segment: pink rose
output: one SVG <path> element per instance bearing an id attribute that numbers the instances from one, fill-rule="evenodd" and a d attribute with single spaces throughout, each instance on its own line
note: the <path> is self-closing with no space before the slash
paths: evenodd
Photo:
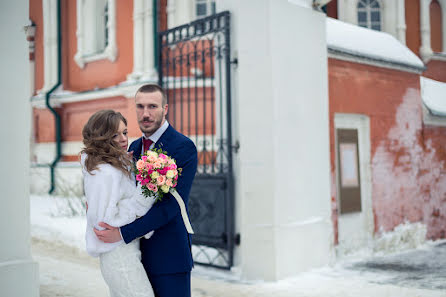
<path id="1" fill-rule="evenodd" d="M 157 186 L 151 183 L 148 185 L 149 190 L 155 193 L 159 190 L 158 189 Z"/>
<path id="2" fill-rule="evenodd" d="M 166 177 L 162 175 L 158 177 L 157 180 L 157 184 L 158 186 L 162 186 L 166 181 Z"/>
<path id="3" fill-rule="evenodd" d="M 150 170 L 154 169 L 153 168 L 153 165 L 149 163 L 145 163 L 145 169 Z"/>
<path id="4" fill-rule="evenodd" d="M 177 180 L 178 179 L 178 175 L 177 174 L 174 178 L 174 180 Z"/>
<path id="5" fill-rule="evenodd" d="M 171 179 L 167 179 L 165 183 L 167 186 L 172 187 L 173 185 L 173 183 Z"/>
<path id="6" fill-rule="evenodd" d="M 162 166 L 160 162 L 155 162 L 153 166 L 155 168 L 161 168 Z"/>
<path id="7" fill-rule="evenodd" d="M 153 163 L 157 161 L 157 157 L 153 156 L 155 155 L 152 155 L 148 156 L 148 158 L 149 162 Z"/>
<path id="8" fill-rule="evenodd" d="M 142 180 L 141 183 L 142 186 L 149 184 L 150 187 L 149 181 L 150 183 L 150 179 L 146 178 Z"/>
<path id="9" fill-rule="evenodd" d="M 147 156 L 144 155 L 140 158 L 145 162 L 147 161 Z"/>
<path id="10" fill-rule="evenodd" d="M 159 154 L 159 157 L 163 159 L 167 159 L 167 156 L 163 154 Z"/>
<path id="11" fill-rule="evenodd" d="M 141 174 L 137 174 L 136 176 L 136 180 L 141 182 L 143 179 Z"/>
<path id="12" fill-rule="evenodd" d="M 141 171 L 144 167 L 144 165 L 145 165 L 143 160 L 138 160 L 136 164 L 137 169 Z"/>

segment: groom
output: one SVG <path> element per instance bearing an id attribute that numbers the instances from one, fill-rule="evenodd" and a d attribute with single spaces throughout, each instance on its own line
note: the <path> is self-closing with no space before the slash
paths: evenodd
<path id="1" fill-rule="evenodd" d="M 120 228 L 115 228 L 104 223 L 99 224 L 107 230 L 100 231 L 95 229 L 95 233 L 101 241 L 110 243 L 124 240 L 126 244 L 154 230 L 154 233 L 150 239 L 140 238 L 140 246 L 142 257 L 142 262 L 157 297 L 190 297 L 191 293 L 190 278 L 190 272 L 193 266 L 190 236 L 187 232 L 180 213 L 180 209 L 176 199 L 170 194 L 166 195 L 149 210 L 147 214 L 133 222 Z M 165 91 L 159 86 L 154 84 L 147 84 L 139 88 L 135 96 L 137 119 L 143 136 L 130 144 L 129 152 L 133 152 L 134 161 L 138 160 L 143 152 L 153 147 L 162 149 L 167 152 L 169 156 L 176 160 L 177 166 L 182 169 L 176 188 L 187 206 L 190 189 L 197 169 L 197 151 L 193 142 L 170 126 L 165 117 L 168 111 L 168 105 Z"/>

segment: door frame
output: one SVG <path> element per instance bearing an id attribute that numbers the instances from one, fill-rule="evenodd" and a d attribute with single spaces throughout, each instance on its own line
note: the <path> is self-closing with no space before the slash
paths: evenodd
<path id="1" fill-rule="evenodd" d="M 374 228 L 374 223 L 372 199 L 371 160 L 370 121 L 368 115 L 357 114 L 335 113 L 334 118 L 335 152 L 335 160 L 336 168 L 335 172 L 336 178 L 336 185 L 338 217 L 338 245 L 336 249 L 338 255 L 349 254 L 363 248 L 367 248 L 369 243 L 373 240 Z M 340 200 L 339 185 L 340 179 L 338 171 L 339 166 L 338 151 L 338 142 L 336 129 L 356 129 L 358 133 L 358 146 L 359 166 L 361 193 L 361 204 L 362 208 L 361 212 L 351 213 L 341 215 L 340 210 Z"/>

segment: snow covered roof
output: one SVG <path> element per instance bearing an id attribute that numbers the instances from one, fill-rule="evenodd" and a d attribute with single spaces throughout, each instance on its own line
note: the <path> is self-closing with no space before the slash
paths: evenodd
<path id="1" fill-rule="evenodd" d="M 433 115 L 446 117 L 446 83 L 437 81 L 420 76 L 420 80 L 421 90 L 421 94 L 423 102 L 428 109 Z"/>
<path id="2" fill-rule="evenodd" d="M 365 28 L 347 23 L 331 18 L 327 18 L 326 26 L 327 32 L 327 43 L 329 52 L 338 53 L 354 57 L 363 58 L 369 60 L 393 65 L 413 69 L 421 72 L 425 67 L 423 62 L 409 49 L 390 34 Z"/>

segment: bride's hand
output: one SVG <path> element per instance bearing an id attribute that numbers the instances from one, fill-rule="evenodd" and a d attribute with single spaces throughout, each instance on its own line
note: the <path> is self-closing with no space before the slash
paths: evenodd
<path id="1" fill-rule="evenodd" d="M 99 240 L 100 240 L 106 243 L 113 243 L 122 240 L 122 238 L 118 227 L 114 227 L 107 224 L 103 222 L 99 222 L 99 226 L 105 228 L 105 230 L 98 230 L 94 228 L 94 231 Z"/>

